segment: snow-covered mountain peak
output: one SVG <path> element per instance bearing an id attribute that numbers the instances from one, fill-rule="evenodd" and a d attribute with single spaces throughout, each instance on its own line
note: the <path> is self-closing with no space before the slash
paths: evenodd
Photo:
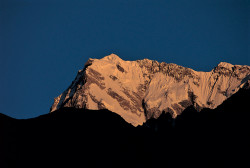
<path id="1" fill-rule="evenodd" d="M 140 125 L 147 120 L 151 118 L 158 118 L 162 112 L 169 112 L 174 117 L 180 114 L 186 108 L 193 104 L 198 111 L 204 108 L 215 108 L 219 105 L 226 99 L 243 87 L 246 87 L 246 83 L 249 83 L 250 70 L 250 66 L 233 65 L 228 63 L 222 62 L 210 72 L 201 72 L 197 71 L 171 63 L 160 62 L 153 60 L 146 59 L 134 61 L 125 61 L 115 54 L 111 54 L 101 59 L 90 59 L 85 63 L 85 67 L 79 71 L 75 79 L 69 87 L 62 94 L 55 98 L 54 103 L 51 108 L 51 112 L 62 107 L 70 107 L 91 109 L 95 110 L 100 109 L 107 109 L 120 115 L 128 122 L 134 125 Z"/>
<path id="2" fill-rule="evenodd" d="M 112 53 L 112 54 L 109 55 L 104 57 L 103 59 L 102 57 L 102 60 L 115 61 L 115 62 L 118 61 L 124 61 L 117 55 Z"/>
<path id="3" fill-rule="evenodd" d="M 226 62 L 220 62 L 218 65 L 218 67 L 223 67 L 231 70 L 231 69 L 235 66 L 231 64 Z"/>

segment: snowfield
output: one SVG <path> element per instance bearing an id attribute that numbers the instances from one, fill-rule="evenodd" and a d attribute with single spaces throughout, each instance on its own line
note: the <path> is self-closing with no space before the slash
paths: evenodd
<path id="1" fill-rule="evenodd" d="M 141 125 L 147 120 L 151 118 L 158 118 L 162 112 L 169 112 L 174 117 L 180 114 L 187 106 L 193 105 L 199 111 L 203 108 L 209 108 L 214 109 L 224 101 L 243 87 L 250 81 L 250 66 L 244 65 L 234 65 L 224 62 L 219 63 L 216 67 L 209 72 L 200 72 L 174 64 L 162 63 L 155 61 L 146 59 L 134 61 L 125 61 L 114 54 L 112 54 L 101 59 L 89 59 L 85 65 L 84 70 L 79 70 L 75 79 L 69 87 L 62 94 L 55 98 L 54 103 L 51 108 L 51 112 L 63 107 L 70 107 L 91 109 L 95 110 L 102 109 L 107 109 L 116 113 L 122 117 L 129 123 L 133 124 L 134 126 Z"/>

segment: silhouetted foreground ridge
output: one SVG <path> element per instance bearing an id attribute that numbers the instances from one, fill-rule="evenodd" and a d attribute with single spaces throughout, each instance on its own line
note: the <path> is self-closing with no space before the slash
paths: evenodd
<path id="1" fill-rule="evenodd" d="M 186 108 L 181 115 L 174 120 L 169 113 L 162 114 L 158 119 L 150 119 L 142 126 L 135 127 L 129 124 L 122 118 L 118 115 L 107 110 L 100 110 L 96 111 L 71 108 L 62 108 L 52 113 L 40 116 L 35 118 L 23 120 L 19 120 L 0 114 L 0 167 L 19 167 L 60 167 L 64 166 L 77 167 L 102 167 L 106 166 L 113 167 L 185 167 L 193 166 L 202 167 L 226 167 L 230 166 L 239 167 L 249 167 L 250 135 L 250 112 L 249 107 L 250 93 L 250 89 L 241 89 L 214 110 L 204 108 L 201 112 L 197 112 L 193 106 Z"/>

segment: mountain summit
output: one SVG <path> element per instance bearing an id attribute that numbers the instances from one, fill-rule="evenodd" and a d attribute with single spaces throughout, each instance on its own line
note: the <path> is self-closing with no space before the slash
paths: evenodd
<path id="1" fill-rule="evenodd" d="M 107 109 L 118 114 L 134 126 L 141 125 L 147 120 L 151 118 L 157 118 L 163 113 L 170 113 L 173 118 L 182 113 L 188 106 L 193 105 L 199 111 L 204 108 L 214 109 L 225 100 L 235 93 L 241 88 L 245 86 L 249 86 L 250 80 L 250 66 L 244 65 L 233 65 L 229 63 L 222 62 L 209 72 L 203 72 L 197 71 L 171 63 L 159 62 L 152 60 L 146 59 L 134 61 L 125 61 L 115 54 L 111 54 L 101 59 L 89 59 L 82 70 L 79 70 L 75 79 L 69 87 L 60 95 L 55 99 L 50 111 L 52 112 L 63 107 L 70 107 L 90 109 L 94 110 L 103 109 Z"/>

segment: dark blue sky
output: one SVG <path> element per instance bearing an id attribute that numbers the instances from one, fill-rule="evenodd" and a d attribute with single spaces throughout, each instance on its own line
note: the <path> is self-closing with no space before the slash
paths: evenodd
<path id="1" fill-rule="evenodd" d="M 0 102 L 0 112 L 16 118 L 25 118 L 34 117 L 48 112 L 54 98 L 66 89 L 74 78 L 78 70 L 82 68 L 89 57 L 98 58 L 114 53 L 126 60 L 133 60 L 147 58 L 170 63 L 170 62 L 202 71 L 209 71 L 221 61 L 225 61 L 234 64 L 249 64 L 249 44 L 250 35 L 249 28 L 250 0 L 86 0 L 82 1 L 74 0 L 65 1 L 61 0 L 0 0 L 0 65 L 1 79 L 0 86 L 1 91 Z"/>

